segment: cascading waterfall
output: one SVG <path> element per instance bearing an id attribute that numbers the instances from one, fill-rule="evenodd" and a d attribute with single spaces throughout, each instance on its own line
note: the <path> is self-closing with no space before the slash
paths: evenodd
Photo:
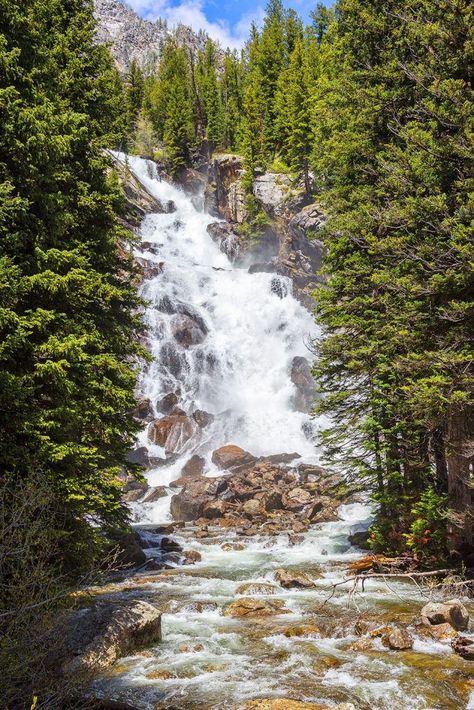
<path id="1" fill-rule="evenodd" d="M 178 188 L 160 179 L 153 162 L 118 154 L 136 177 L 162 205 L 174 205 L 170 213 L 148 215 L 140 227 L 142 244 L 136 255 L 155 265 L 160 273 L 144 281 L 141 293 L 148 303 L 145 314 L 153 363 L 143 371 L 140 383 L 140 394 L 150 400 L 157 416 L 156 403 L 169 393 L 177 393 L 180 407 L 189 414 L 196 410 L 207 411 L 216 418 L 200 435 L 183 446 L 179 460 L 147 472 L 150 485 L 165 485 L 178 477 L 184 461 L 195 451 L 208 458 L 208 470 L 213 471 L 210 456 L 213 449 L 228 443 L 236 444 L 258 456 L 297 451 L 306 462 L 316 460 L 313 432 L 314 425 L 307 414 L 296 411 L 292 405 L 296 389 L 290 378 L 291 364 L 296 356 L 311 357 L 308 344 L 316 333 L 313 316 L 293 297 L 291 279 L 270 273 L 249 273 L 247 268 L 236 268 L 208 235 L 207 226 L 217 220 L 196 207 L 196 202 Z M 166 500 L 152 506 L 142 506 L 139 513 L 151 522 L 160 522 L 166 513 Z M 153 457 L 164 458 L 164 450 L 150 443 L 145 428 L 138 443 L 147 446 Z M 181 327 L 190 329 L 180 341 Z"/>
<path id="2" fill-rule="evenodd" d="M 178 543 L 196 553 L 198 562 L 191 567 L 180 566 L 155 574 L 147 572 L 113 587 L 112 594 L 145 597 L 162 609 L 163 641 L 155 647 L 122 660 L 94 684 L 94 692 L 144 710 L 242 710 L 254 698 L 281 698 L 281 709 L 291 697 L 313 704 L 302 707 L 334 708 L 341 702 L 346 710 L 435 710 L 474 710 L 474 695 L 462 685 L 469 676 L 469 663 L 453 653 L 448 639 L 442 642 L 420 634 L 412 627 L 413 649 L 401 652 L 388 650 L 377 633 L 360 637 L 356 621 L 369 629 L 410 622 L 426 601 L 413 584 L 366 579 L 364 595 L 352 601 L 344 582 L 349 562 L 361 557 L 361 551 L 350 545 L 349 535 L 369 526 L 371 510 L 358 502 L 339 507 L 339 520 L 311 527 L 296 543 L 284 532 L 270 538 L 256 534 L 243 538 L 235 531 L 210 526 L 202 538 L 191 525 L 173 532 Z M 311 316 L 292 296 L 290 282 L 266 273 L 248 274 L 244 268 L 234 268 L 205 231 L 212 218 L 199 210 L 181 190 L 159 180 L 152 163 L 128 157 L 128 165 L 146 189 L 164 204 L 173 201 L 175 211 L 147 216 L 141 227 L 142 246 L 136 257 L 148 259 L 153 271 L 141 289 L 148 302 L 146 317 L 154 361 L 141 376 L 141 393 L 154 404 L 171 391 L 179 395 L 179 404 L 188 414 L 200 408 L 216 416 L 214 422 L 184 445 L 177 460 L 152 470 L 148 475 L 151 485 L 165 485 L 179 476 L 184 461 L 196 450 L 207 458 L 207 470 L 212 476 L 211 450 L 229 441 L 260 455 L 297 450 L 307 461 L 316 456 L 308 427 L 309 417 L 292 408 L 294 392 L 289 373 L 293 357 L 308 354 L 304 341 L 316 333 Z M 233 618 L 226 615 L 227 604 L 249 596 L 260 602 L 276 601 L 285 605 L 277 615 L 259 618 Z M 275 571 L 281 567 L 310 574 L 314 587 L 286 589 L 276 584 Z M 170 497 L 152 505 L 136 504 L 137 519 L 158 523 L 167 519 Z M 179 343 L 181 316 L 192 329 Z M 164 528 L 145 529 L 151 543 Z M 151 446 L 151 455 L 164 458 L 164 450 Z M 146 429 L 138 442 L 150 447 Z"/>

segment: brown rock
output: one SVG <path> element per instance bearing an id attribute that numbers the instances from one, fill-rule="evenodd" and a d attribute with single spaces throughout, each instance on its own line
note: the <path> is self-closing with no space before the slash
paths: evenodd
<path id="1" fill-rule="evenodd" d="M 202 557 L 200 553 L 194 550 L 184 550 L 183 554 L 184 558 L 184 563 L 182 564 L 188 565 L 193 564 L 202 560 Z"/>
<path id="2" fill-rule="evenodd" d="M 210 519 L 217 519 L 223 516 L 227 512 L 228 508 L 228 504 L 224 501 L 217 499 L 209 502 L 204 506 L 203 511 L 203 517 Z"/>
<path id="3" fill-rule="evenodd" d="M 275 573 L 275 580 L 284 588 L 311 588 L 315 586 L 314 582 L 303 572 L 294 572 L 280 568 Z"/>
<path id="4" fill-rule="evenodd" d="M 352 642 L 347 648 L 349 650 L 358 652 L 362 651 L 362 652 L 373 649 L 372 639 L 368 638 L 361 638 Z"/>
<path id="5" fill-rule="evenodd" d="M 262 514 L 263 510 L 262 504 L 260 500 L 253 498 L 246 501 L 243 505 L 242 511 L 246 515 L 251 518 L 252 517 L 257 516 Z"/>
<path id="6" fill-rule="evenodd" d="M 235 445 L 230 444 L 219 448 L 213 452 L 212 457 L 213 463 L 220 468 L 225 470 L 238 467 L 252 463 L 256 460 L 250 453 Z"/>
<path id="7" fill-rule="evenodd" d="M 413 640 L 407 630 L 399 627 L 393 627 L 390 631 L 382 636 L 382 641 L 383 645 L 393 650 L 407 650 L 412 648 L 413 644 Z"/>
<path id="8" fill-rule="evenodd" d="M 311 502 L 312 497 L 311 493 L 300 487 L 292 488 L 288 493 L 286 493 L 282 496 L 282 500 L 284 507 L 293 510 L 302 508 L 306 505 Z"/>
<path id="9" fill-rule="evenodd" d="M 151 423 L 148 432 L 149 439 L 154 443 L 164 448 L 167 453 L 180 453 L 188 443 L 198 433 L 198 426 L 192 419 L 186 416 L 178 415 L 170 415 Z"/>
<path id="10" fill-rule="evenodd" d="M 141 502 L 145 503 L 149 503 L 154 502 L 159 499 L 167 496 L 167 492 L 166 487 L 162 486 L 153 487 L 149 488 L 143 498 L 142 498 Z"/>
<path id="11" fill-rule="evenodd" d="M 423 622 L 427 624 L 434 625 L 449 623 L 455 630 L 462 631 L 467 629 L 469 622 L 469 613 L 464 605 L 458 600 L 454 599 L 443 603 L 436 603 L 430 602 L 423 607 L 421 611 L 421 617 Z"/>
<path id="12" fill-rule="evenodd" d="M 184 314 L 176 314 L 171 321 L 171 331 L 176 341 L 181 345 L 186 348 L 200 344 L 204 341 L 208 331 L 202 319 L 197 319 Z"/>
<path id="13" fill-rule="evenodd" d="M 298 637 L 321 636 L 321 631 L 317 626 L 309 624 L 305 624 L 307 625 L 302 625 L 290 627 L 285 630 L 284 635 L 289 638 Z"/>
<path id="14" fill-rule="evenodd" d="M 310 703 L 294 700 L 287 698 L 282 698 L 280 699 L 261 699 L 248 701 L 243 705 L 238 706 L 233 710 L 351 710 L 350 704 L 341 705 L 330 708 L 329 706 L 316 703 Z M 354 710 L 354 706 L 352 706 L 352 710 Z"/>
<path id="15" fill-rule="evenodd" d="M 427 626 L 420 626 L 417 630 L 420 635 L 435 639 L 441 641 L 448 640 L 452 640 L 458 637 L 458 632 L 448 623 L 444 623 L 440 624 Z"/>
<path id="16" fill-rule="evenodd" d="M 173 409 L 178 403 L 178 399 L 177 395 L 173 392 L 166 395 L 159 400 L 156 405 L 158 411 L 164 414 L 170 414 Z"/>
<path id="17" fill-rule="evenodd" d="M 201 476 L 204 471 L 205 459 L 195 453 L 186 463 L 183 468 L 181 472 L 181 477 L 194 477 Z"/>
<path id="18" fill-rule="evenodd" d="M 227 542 L 229 543 L 224 543 L 221 545 L 221 549 L 225 551 L 241 551 L 246 549 L 245 545 L 241 543 L 233 543 Z"/>
<path id="19" fill-rule="evenodd" d="M 304 535 L 290 534 L 288 536 L 288 541 L 290 546 L 295 546 L 300 544 L 305 541 L 304 540 Z"/>
<path id="20" fill-rule="evenodd" d="M 203 410 L 197 410 L 193 412 L 192 416 L 200 428 L 204 428 L 213 422 L 215 418 L 214 415 L 207 412 Z"/>
<path id="21" fill-rule="evenodd" d="M 250 582 L 241 584 L 236 590 L 236 594 L 249 595 L 272 595 L 278 592 L 278 588 L 274 585 L 267 583 Z"/>
<path id="22" fill-rule="evenodd" d="M 284 602 L 281 600 L 270 600 L 256 599 L 248 597 L 244 597 L 229 604 L 224 611 L 224 616 L 230 616 L 238 618 L 257 618 L 289 613 L 289 610 L 284 608 Z"/>
<path id="23" fill-rule="evenodd" d="M 452 646 L 453 650 L 463 658 L 470 661 L 474 661 L 474 634 L 469 636 L 460 636 L 452 641 Z"/>

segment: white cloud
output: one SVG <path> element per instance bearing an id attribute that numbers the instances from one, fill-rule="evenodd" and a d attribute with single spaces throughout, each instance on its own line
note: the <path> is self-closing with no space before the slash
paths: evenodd
<path id="1" fill-rule="evenodd" d="M 212 21 L 208 20 L 203 9 L 203 0 L 184 0 L 174 7 L 169 0 L 129 0 L 125 2 L 130 6 L 141 16 L 154 21 L 159 17 L 167 20 L 172 26 L 181 23 L 189 26 L 196 31 L 201 29 L 206 31 L 212 39 L 219 41 L 223 47 L 238 48 L 242 47 L 247 38 L 252 20 L 260 24 L 264 15 L 263 7 L 259 6 L 252 12 L 242 16 L 235 26 L 231 27 L 227 21 L 223 20 Z"/>

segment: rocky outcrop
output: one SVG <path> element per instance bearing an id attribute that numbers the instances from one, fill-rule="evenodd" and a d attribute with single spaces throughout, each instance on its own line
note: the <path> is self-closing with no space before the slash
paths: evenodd
<path id="1" fill-rule="evenodd" d="M 119 658 L 130 654 L 139 649 L 161 642 L 161 612 L 147 601 L 135 600 L 126 602 L 98 602 L 94 607 L 80 610 L 68 622 L 65 632 L 67 654 L 68 660 L 64 665 L 65 672 L 69 674 L 99 672 L 109 667 Z"/>
<path id="2" fill-rule="evenodd" d="M 243 173 L 242 157 L 237 155 L 225 154 L 214 157 L 209 166 L 208 175 L 208 183 L 205 194 L 205 203 L 206 209 L 216 216 L 219 216 L 231 223 L 242 224 L 248 216 L 245 206 L 246 195 L 240 181 Z"/>
<path id="3" fill-rule="evenodd" d="M 154 22 L 140 18 L 129 6 L 117 0 L 94 0 L 95 9 L 94 14 L 97 21 L 96 37 L 99 43 L 108 44 L 119 70 L 123 73 L 127 72 L 134 59 L 146 73 L 152 73 L 155 69 L 160 60 L 164 45 L 168 37 L 173 36 L 178 45 L 193 48 L 196 52 L 204 49 L 208 38 L 205 32 L 196 33 L 189 27 L 180 24 L 175 28 L 169 28 L 166 20 L 160 19 Z"/>
<path id="4" fill-rule="evenodd" d="M 220 526 L 235 529 L 243 535 L 262 534 L 276 534 L 282 531 L 297 533 L 305 532 L 311 523 L 337 519 L 337 510 L 342 500 L 349 501 L 352 493 L 343 483 L 340 477 L 326 472 L 319 467 L 293 467 L 288 463 L 276 463 L 280 457 L 272 457 L 257 459 L 237 446 L 229 445 L 213 452 L 212 460 L 227 473 L 214 478 L 196 477 L 192 478 L 184 477 L 173 483 L 182 486 L 182 490 L 173 497 L 171 503 L 171 513 L 176 520 L 195 521 L 205 526 L 211 521 Z M 281 455 L 284 460 L 295 455 Z"/>

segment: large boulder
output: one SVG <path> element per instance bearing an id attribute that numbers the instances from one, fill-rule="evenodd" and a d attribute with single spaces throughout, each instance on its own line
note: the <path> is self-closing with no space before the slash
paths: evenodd
<path id="1" fill-rule="evenodd" d="M 204 340 L 207 334 L 208 330 L 204 323 L 201 319 L 197 320 L 185 314 L 178 314 L 172 317 L 170 327 L 174 338 L 179 344 L 186 348 L 201 344 Z"/>
<path id="2" fill-rule="evenodd" d="M 382 636 L 382 644 L 387 647 L 393 650 L 406 650 L 411 649 L 413 645 L 413 641 L 410 635 L 406 629 L 398 627 L 393 627 Z"/>
<path id="3" fill-rule="evenodd" d="M 214 451 L 212 455 L 212 462 L 221 469 L 227 470 L 230 469 L 234 469 L 249 465 L 256 461 L 256 458 L 250 454 L 250 453 L 235 445 L 229 444 L 231 445 L 226 445 Z"/>
<path id="4" fill-rule="evenodd" d="M 171 413 L 173 409 L 177 406 L 178 402 L 178 397 L 175 392 L 170 392 L 158 400 L 156 404 L 156 407 L 159 412 L 166 415 Z"/>
<path id="5" fill-rule="evenodd" d="M 296 393 L 293 399 L 293 406 L 298 411 L 305 412 L 309 412 L 315 401 L 315 382 L 311 372 L 311 367 L 309 361 L 304 357 L 300 356 L 296 356 L 292 362 L 290 378 L 296 389 Z"/>
<path id="6" fill-rule="evenodd" d="M 443 603 L 437 603 L 431 602 L 425 605 L 421 611 L 421 618 L 424 623 L 428 625 L 436 625 L 445 623 L 449 623 L 453 628 L 459 631 L 463 631 L 467 629 L 469 624 L 469 613 L 465 606 L 458 600 L 454 599 Z"/>
<path id="7" fill-rule="evenodd" d="M 255 618 L 273 616 L 275 615 L 289 613 L 289 610 L 284 608 L 284 602 L 281 600 L 272 600 L 256 599 L 248 597 L 244 597 L 229 604 L 224 611 L 224 615 L 239 618 Z"/>
<path id="8" fill-rule="evenodd" d="M 196 422 L 191 418 L 184 415 L 174 414 L 162 418 L 151 423 L 149 427 L 148 434 L 150 441 L 155 444 L 164 448 L 166 453 L 178 453 L 182 452 L 193 437 L 197 435 L 199 428 Z"/>
<path id="9" fill-rule="evenodd" d="M 182 491 L 172 497 L 170 507 L 171 514 L 175 520 L 188 521 L 193 521 L 203 516 L 206 506 L 212 503 L 219 503 L 216 499 L 217 495 L 226 489 L 227 483 L 225 479 L 219 478 L 210 478 L 200 477 L 198 478 L 183 479 L 184 487 Z M 210 517 L 216 517 L 212 513 Z"/>
<path id="10" fill-rule="evenodd" d="M 131 654 L 135 651 L 161 642 L 161 612 L 154 606 L 142 600 L 133 600 L 126 602 L 115 603 L 109 602 L 99 602 L 91 608 L 81 610 L 72 616 L 67 625 L 65 635 L 68 660 L 64 666 L 64 671 L 69 674 L 99 672 L 108 668 L 119 658 Z"/>
<path id="11" fill-rule="evenodd" d="M 312 498 L 312 494 L 308 491 L 303 488 L 299 487 L 295 487 L 290 490 L 282 496 L 282 500 L 284 507 L 293 510 L 298 510 L 311 503 Z"/>
<path id="12" fill-rule="evenodd" d="M 234 223 L 243 223 L 247 217 L 246 202 L 247 195 L 240 179 L 243 172 L 242 157 L 229 154 L 225 154 L 214 157 L 209 169 L 209 184 L 206 189 L 205 201 L 207 208 L 214 214 Z"/>
<path id="13" fill-rule="evenodd" d="M 315 584 L 307 574 L 303 572 L 295 572 L 281 568 L 275 572 L 275 579 L 282 587 L 287 589 L 292 588 L 311 588 L 315 586 Z"/>

